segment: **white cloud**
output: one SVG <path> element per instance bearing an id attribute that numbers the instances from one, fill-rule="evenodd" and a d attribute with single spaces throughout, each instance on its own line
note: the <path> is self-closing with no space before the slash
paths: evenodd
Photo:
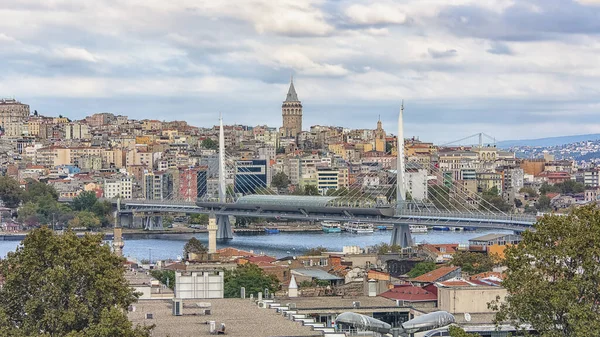
<path id="1" fill-rule="evenodd" d="M 94 63 L 98 62 L 97 58 L 91 53 L 84 48 L 70 47 L 65 47 L 63 48 L 58 48 L 53 50 L 53 55 L 59 58 L 71 61 L 82 61 Z"/>
<path id="2" fill-rule="evenodd" d="M 407 14 L 400 8 L 402 7 L 398 5 L 382 4 L 376 4 L 370 5 L 370 6 L 358 4 L 352 5 L 346 9 L 345 13 L 348 18 L 354 23 L 366 25 L 383 24 L 404 24 L 407 20 Z"/>

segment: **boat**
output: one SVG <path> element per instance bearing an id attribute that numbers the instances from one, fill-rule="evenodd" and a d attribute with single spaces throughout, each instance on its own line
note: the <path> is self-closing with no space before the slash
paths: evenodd
<path id="1" fill-rule="evenodd" d="M 466 226 L 462 228 L 464 229 L 462 230 L 467 231 L 476 231 L 477 229 L 476 227 Z"/>
<path id="2" fill-rule="evenodd" d="M 428 228 L 424 225 L 409 225 L 410 231 L 412 233 L 426 233 L 428 232 Z"/>
<path id="3" fill-rule="evenodd" d="M 346 224 L 346 231 L 348 231 L 354 234 L 360 234 L 373 233 L 374 231 L 373 225 L 368 223 L 355 222 L 351 222 Z"/>
<path id="4" fill-rule="evenodd" d="M 276 234 L 280 233 L 279 229 L 277 228 L 270 228 L 266 227 L 265 229 L 264 227 L 264 232 L 267 234 Z"/>
<path id="5" fill-rule="evenodd" d="M 376 228 L 379 230 L 386 230 L 388 229 L 387 226 L 383 225 L 378 225 Z"/>
<path id="6" fill-rule="evenodd" d="M 342 228 L 340 223 L 336 221 L 323 221 L 321 222 L 322 230 L 326 233 L 338 233 L 342 231 Z"/>
<path id="7" fill-rule="evenodd" d="M 436 231 L 450 231 L 450 228 L 446 226 L 433 226 L 433 230 Z"/>

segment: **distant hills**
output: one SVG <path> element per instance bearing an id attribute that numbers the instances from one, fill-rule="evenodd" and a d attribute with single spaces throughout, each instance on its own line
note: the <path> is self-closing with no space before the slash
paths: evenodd
<path id="1" fill-rule="evenodd" d="M 500 141 L 496 143 L 497 147 L 502 148 L 508 148 L 518 146 L 538 146 L 543 147 L 556 146 L 579 142 L 583 141 L 587 141 L 600 140 L 600 134 L 587 134 L 585 135 L 561 136 L 557 137 L 553 137 L 534 139 L 516 140 L 512 140 Z"/>

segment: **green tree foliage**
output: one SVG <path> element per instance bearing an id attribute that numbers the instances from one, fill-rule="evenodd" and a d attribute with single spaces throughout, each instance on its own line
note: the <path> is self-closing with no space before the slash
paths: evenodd
<path id="1" fill-rule="evenodd" d="M 54 188 L 54 187 L 43 182 L 39 182 L 32 179 L 28 179 L 27 182 L 25 192 L 23 196 L 23 202 L 38 202 L 39 199 L 45 198 L 49 199 L 58 200 L 58 192 Z"/>
<path id="2" fill-rule="evenodd" d="M 197 254 L 197 255 L 206 254 L 208 251 L 207 247 L 202 244 L 197 238 L 193 237 L 185 244 L 183 251 L 183 256 L 184 260 L 187 260 L 190 253 Z"/>
<path id="3" fill-rule="evenodd" d="M 83 227 L 91 230 L 95 230 L 101 227 L 101 222 L 99 218 L 93 212 L 89 211 L 79 211 L 72 220 L 70 220 L 68 224 L 73 228 L 79 228 Z"/>
<path id="4" fill-rule="evenodd" d="M 192 224 L 208 225 L 209 218 L 208 214 L 192 214 L 191 213 L 189 222 Z"/>
<path id="5" fill-rule="evenodd" d="M 18 219 L 28 225 L 32 226 L 40 224 L 50 224 L 54 222 L 60 224 L 65 224 L 74 216 L 72 211 L 68 205 L 60 203 L 50 194 L 45 194 L 40 197 L 35 199 L 35 201 L 27 201 L 18 211 Z"/>
<path id="6" fill-rule="evenodd" d="M 217 150 L 219 146 L 217 142 L 209 138 L 205 138 L 201 143 L 201 146 L 206 149 L 215 150 Z"/>
<path id="7" fill-rule="evenodd" d="M 561 191 L 560 187 L 555 185 L 551 185 L 546 183 L 543 183 L 539 190 L 541 195 L 545 195 L 549 193 L 560 193 Z"/>
<path id="8" fill-rule="evenodd" d="M 119 336 L 141 337 L 149 335 L 149 330 L 141 328 L 133 328 L 124 311 L 138 298 L 124 278 L 123 259 L 113 254 L 108 246 L 103 244 L 103 235 L 87 235 L 79 239 L 72 230 L 58 236 L 45 227 L 30 232 L 16 251 L 8 254 L 6 259 L 0 262 L 0 272 L 5 278 L 4 286 L 0 290 L 0 331 L 2 336 L 80 336 L 84 337 Z"/>
<path id="9" fill-rule="evenodd" d="M 6 176 L 0 176 L 0 198 L 6 207 L 10 208 L 14 208 L 18 207 L 21 202 L 23 198 L 24 193 L 20 186 L 18 181 L 10 177 Z"/>
<path id="10" fill-rule="evenodd" d="M 273 275 L 268 275 L 264 273 L 264 271 L 254 264 L 248 263 L 239 266 L 233 270 L 226 270 L 224 280 L 224 294 L 226 298 L 240 298 L 240 288 L 245 287 L 247 295 L 252 294 L 256 295 L 259 292 L 263 292 L 266 287 L 271 292 L 276 291 L 279 287 L 279 280 Z"/>
<path id="11" fill-rule="evenodd" d="M 585 186 L 583 183 L 577 182 L 573 180 L 567 180 L 562 183 L 555 184 L 555 187 L 559 187 L 561 195 L 562 194 L 570 194 L 581 193 L 585 191 Z"/>
<path id="12" fill-rule="evenodd" d="M 499 194 L 498 188 L 494 187 L 482 193 L 482 201 L 480 204 L 480 208 L 485 209 L 489 209 L 493 211 L 500 210 L 498 211 L 506 212 L 511 210 L 512 206 L 503 199 Z"/>
<path id="13" fill-rule="evenodd" d="M 452 260 L 448 263 L 454 266 L 460 267 L 462 271 L 470 275 L 472 275 L 484 272 L 492 271 L 496 263 L 494 257 L 488 255 L 484 253 L 471 252 L 467 251 L 458 251 L 453 255 Z"/>
<path id="14" fill-rule="evenodd" d="M 479 334 L 475 333 L 468 333 L 466 332 L 461 328 L 457 326 L 451 325 L 449 328 L 449 333 L 451 337 L 481 337 Z"/>
<path id="15" fill-rule="evenodd" d="M 410 278 L 414 278 L 420 276 L 436 269 L 437 267 L 438 266 L 434 263 L 436 262 L 428 261 L 424 261 L 416 264 L 407 274 Z"/>
<path id="16" fill-rule="evenodd" d="M 165 285 L 167 285 L 170 289 L 174 289 L 175 285 L 175 271 L 169 270 L 162 270 L 154 269 L 150 271 L 150 274 L 160 282 Z"/>
<path id="17" fill-rule="evenodd" d="M 306 256 L 319 256 L 323 254 L 323 253 L 327 251 L 327 248 L 326 248 L 322 246 L 318 246 L 318 247 L 311 248 L 307 250 L 304 254 Z"/>
<path id="18" fill-rule="evenodd" d="M 91 211 L 94 206 L 98 200 L 94 191 L 85 191 L 80 193 L 77 197 L 73 198 L 72 205 L 73 210 L 78 211 Z"/>
<path id="19" fill-rule="evenodd" d="M 442 209 L 450 208 L 449 194 L 450 190 L 449 188 L 443 185 L 433 185 L 428 188 L 428 198 L 437 208 Z"/>
<path id="20" fill-rule="evenodd" d="M 290 181 L 288 177 L 284 172 L 280 171 L 273 176 L 271 183 L 271 186 L 276 188 L 279 189 L 287 189 L 290 183 Z"/>
<path id="21" fill-rule="evenodd" d="M 392 253 L 398 253 L 402 251 L 402 247 L 398 245 L 390 245 L 386 243 L 379 243 L 381 244 L 374 245 L 373 248 L 377 253 L 378 255 L 382 255 Z"/>
<path id="22" fill-rule="evenodd" d="M 543 336 L 558 337 L 585 337 L 598 335 L 600 328 L 600 270 L 597 265 L 600 260 L 600 209 L 593 204 L 573 210 L 568 216 L 545 216 L 534 225 L 535 231 L 524 231 L 521 244 L 507 247 L 505 254 L 505 263 L 507 267 L 507 276 L 502 285 L 509 291 L 505 302 L 497 301 L 490 303 L 490 307 L 499 311 L 496 317 L 497 321 L 528 322 Z"/>
<path id="23" fill-rule="evenodd" d="M 312 196 L 316 196 L 320 195 L 319 191 L 316 185 L 306 185 L 303 190 L 304 190 L 304 195 Z"/>
<path id="24" fill-rule="evenodd" d="M 524 187 L 523 187 L 519 190 L 519 194 L 520 193 L 526 194 L 529 198 L 534 198 L 538 196 L 538 195 L 537 191 L 533 188 L 528 186 Z"/>
<path id="25" fill-rule="evenodd" d="M 545 195 L 541 195 L 538 199 L 538 200 L 535 204 L 535 208 L 540 211 L 547 211 L 551 210 L 551 200 L 549 197 Z"/>
<path id="26" fill-rule="evenodd" d="M 519 208 L 523 206 L 523 202 L 520 199 L 516 198 L 515 197 L 514 202 L 515 207 Z"/>

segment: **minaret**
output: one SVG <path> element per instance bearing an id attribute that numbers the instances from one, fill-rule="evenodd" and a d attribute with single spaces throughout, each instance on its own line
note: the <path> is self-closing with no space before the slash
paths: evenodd
<path id="1" fill-rule="evenodd" d="M 302 132 L 302 105 L 296 93 L 293 81 L 293 77 L 291 77 L 290 86 L 285 100 L 282 105 L 283 131 L 283 136 L 288 137 L 297 137 L 298 133 Z"/>
<path id="2" fill-rule="evenodd" d="M 400 211 L 403 209 L 406 198 L 406 190 L 404 178 L 405 177 L 404 162 L 404 146 L 403 123 L 403 118 L 404 106 L 402 101 L 401 108 L 398 119 L 397 151 L 397 210 Z"/>
<path id="3" fill-rule="evenodd" d="M 122 238 L 122 229 L 120 221 L 120 197 L 117 201 L 117 209 L 115 213 L 115 221 L 113 229 L 113 242 L 112 240 L 113 252 L 118 256 L 122 256 L 122 252 L 124 245 Z"/>
<path id="4" fill-rule="evenodd" d="M 217 220 L 214 214 L 210 214 L 209 217 L 209 222 L 207 227 L 209 240 L 208 241 L 208 253 L 211 254 L 216 253 L 217 245 L 216 243 L 217 239 Z"/>
<path id="5" fill-rule="evenodd" d="M 382 123 L 380 119 L 380 117 L 377 123 L 377 128 L 375 131 L 375 151 L 380 152 L 386 152 L 386 134 L 382 127 Z"/>

